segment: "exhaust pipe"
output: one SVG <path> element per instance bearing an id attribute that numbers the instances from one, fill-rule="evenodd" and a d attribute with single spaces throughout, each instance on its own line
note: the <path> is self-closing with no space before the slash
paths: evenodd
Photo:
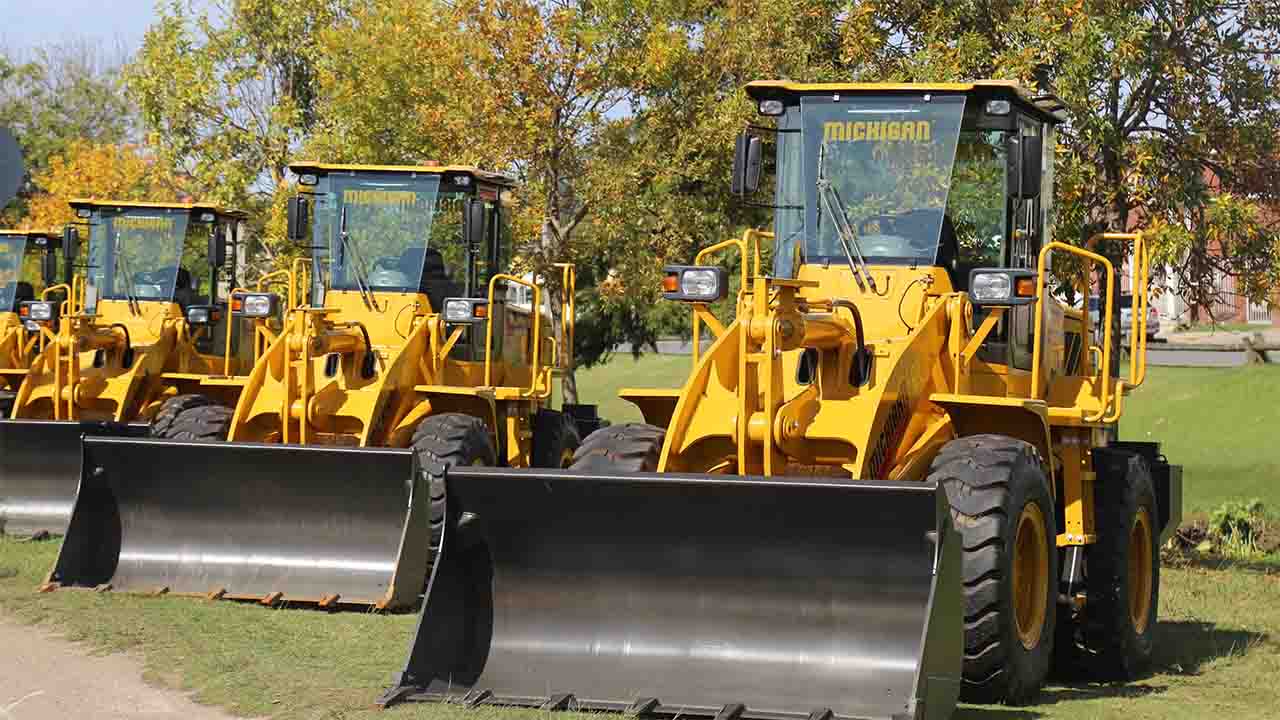
<path id="1" fill-rule="evenodd" d="M 460 468 L 447 472 L 447 522 L 406 664 L 378 704 L 420 700 L 646 714 L 758 719 L 949 718 L 959 693 L 963 635 L 960 585 L 960 547 L 943 491 L 931 484 L 662 474 L 602 475 L 558 471 Z"/>
<path id="2" fill-rule="evenodd" d="M 413 453 L 407 450 L 367 449 L 237 443 L 184 442 L 85 437 L 83 475 L 67 535 L 48 587 L 109 587 L 115 590 L 257 600 L 267 604 L 294 602 L 400 609 L 413 607 L 423 590 L 429 556 L 429 510 Z"/>

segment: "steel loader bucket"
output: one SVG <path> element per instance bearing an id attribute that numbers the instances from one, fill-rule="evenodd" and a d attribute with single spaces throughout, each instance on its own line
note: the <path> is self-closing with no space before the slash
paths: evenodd
<path id="1" fill-rule="evenodd" d="M 941 490 L 922 483 L 642 474 L 619 476 L 467 468 L 448 472 L 448 520 L 405 668 L 379 704 L 410 700 L 446 700 L 583 710 L 614 710 L 646 715 L 760 719 L 947 718 L 955 706 L 960 684 L 962 637 L 959 543 Z"/>
<path id="2" fill-rule="evenodd" d="M 325 606 L 355 604 L 391 609 L 413 607 L 423 590 L 428 560 L 429 526 L 427 494 L 421 490 L 415 459 L 411 451 L 274 445 L 85 438 L 84 473 L 72 520 L 50 582 L 60 586 L 110 586 L 113 590 L 194 594 L 276 602 L 314 602 Z"/>
<path id="3" fill-rule="evenodd" d="M 40 532 L 63 535 L 69 520 L 80 476 L 81 452 L 81 435 L 128 436 L 146 436 L 149 428 L 147 424 L 29 420 L 0 420 L 0 531 L 12 535 L 33 535 Z"/>

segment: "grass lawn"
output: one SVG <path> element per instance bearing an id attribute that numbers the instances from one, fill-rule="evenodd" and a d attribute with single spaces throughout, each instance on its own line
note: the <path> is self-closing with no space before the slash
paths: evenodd
<path id="1" fill-rule="evenodd" d="M 221 706 L 241 715 L 286 718 L 431 718 L 437 720 L 549 720 L 549 713 L 488 708 L 468 712 L 456 706 L 414 705 L 379 714 L 371 704 L 402 664 L 417 616 L 329 612 L 166 597 L 155 598 L 74 591 L 39 594 L 33 591 L 57 556 L 57 541 L 21 542 L 0 537 L 0 613 L 30 622 L 41 622 L 99 650 L 136 652 L 153 682 L 192 691 L 199 701 Z M 1280 698 L 1280 565 L 1221 567 L 1186 565 L 1164 570 L 1155 673 L 1132 685 L 1051 684 L 1037 705 L 1027 708 L 965 707 L 955 715 L 959 719 L 1043 718 L 1119 720 L 1224 716 L 1238 720 L 1276 717 Z M 1273 510 L 1280 507 L 1280 455 L 1270 446 L 1280 409 L 1280 368 L 1205 370 L 1152 368 L 1149 384 L 1129 397 L 1123 428 L 1125 438 L 1162 438 L 1167 455 L 1187 466 L 1187 508 L 1207 509 L 1227 498 L 1261 497 Z M 618 357 L 610 365 L 581 372 L 579 385 L 584 401 L 600 402 L 603 415 L 616 422 L 640 418 L 631 406 L 615 398 L 618 387 L 671 387 L 688 372 L 688 357 Z"/>
<path id="2" fill-rule="evenodd" d="M 358 718 L 458 720 L 585 720 L 540 711 L 487 708 L 469 712 L 455 705 L 404 705 L 380 714 L 371 703 L 401 666 L 416 616 L 360 613 L 333 613 L 304 609 L 268 609 L 252 604 L 75 591 L 40 594 L 32 592 L 56 556 L 57 541 L 23 542 L 0 538 L 0 611 L 7 616 L 46 624 L 100 651 L 130 651 L 142 659 L 151 682 L 192 691 L 199 702 L 219 705 L 239 715 L 284 718 Z M 965 706 L 954 717 L 964 720 L 1035 718 L 1141 720 L 1175 717 L 1228 717 L 1238 720 L 1273 718 L 1280 700 L 1280 606 L 1280 572 L 1273 568 L 1225 569 L 1192 566 L 1164 569 L 1155 674 L 1132 685 L 1053 684 L 1042 693 L 1041 704 L 1025 708 Z"/>
<path id="3" fill-rule="evenodd" d="M 1226 500 L 1260 498 L 1271 512 L 1280 514 L 1280 444 L 1276 444 L 1280 425 L 1280 365 L 1233 368 L 1150 368 L 1147 383 L 1127 397 L 1121 424 L 1121 439 L 1160 441 L 1171 462 L 1184 465 L 1184 507 L 1187 512 L 1211 510 Z M 615 397 L 620 387 L 678 387 L 691 368 L 688 356 L 646 355 L 635 361 L 630 355 L 618 355 L 607 365 L 580 371 L 577 380 L 582 401 L 599 403 L 601 415 L 615 423 L 642 419 L 636 407 Z"/>

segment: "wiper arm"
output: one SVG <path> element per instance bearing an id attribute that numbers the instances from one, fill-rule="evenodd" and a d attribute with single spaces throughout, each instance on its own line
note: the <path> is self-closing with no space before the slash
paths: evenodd
<path id="1" fill-rule="evenodd" d="M 351 266 L 354 272 L 357 288 L 366 306 L 374 310 L 378 309 L 369 284 L 367 268 L 358 252 L 356 244 L 350 237 L 347 228 L 347 209 L 344 205 L 341 211 L 340 220 L 340 238 L 344 251 L 352 256 L 352 262 Z"/>
<path id="2" fill-rule="evenodd" d="M 879 292 L 868 269 L 866 261 L 861 251 L 857 236 L 848 218 L 843 201 L 838 191 L 825 175 L 825 160 L 826 144 L 820 147 L 818 163 L 818 174 L 816 185 L 819 202 L 831 222 L 851 270 L 860 287 L 865 290 L 868 285 L 873 292 Z"/>
<path id="3" fill-rule="evenodd" d="M 131 310 L 136 313 L 141 313 L 140 307 L 132 277 L 132 273 L 124 256 L 121 234 L 117 231 L 115 246 L 115 266 L 113 270 L 124 279 L 126 297 Z"/>

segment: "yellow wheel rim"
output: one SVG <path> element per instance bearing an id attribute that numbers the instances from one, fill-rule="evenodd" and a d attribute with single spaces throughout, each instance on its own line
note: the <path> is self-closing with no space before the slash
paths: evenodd
<path id="1" fill-rule="evenodd" d="M 560 467 L 563 469 L 571 467 L 574 457 L 574 449 L 565 448 L 562 452 Z"/>
<path id="2" fill-rule="evenodd" d="M 1148 510 L 1143 506 L 1134 516 L 1129 535 L 1127 564 L 1128 568 L 1128 604 L 1131 623 L 1136 633 L 1140 635 L 1145 632 L 1149 621 L 1153 580 L 1153 556 L 1151 538 L 1151 524 Z"/>
<path id="3" fill-rule="evenodd" d="M 1049 550 L 1044 515 L 1037 504 L 1030 502 L 1024 506 L 1018 520 L 1014 546 L 1012 584 L 1014 614 L 1016 630 L 1019 640 L 1028 651 L 1039 645 L 1047 613 L 1049 574 L 1048 554 Z"/>

